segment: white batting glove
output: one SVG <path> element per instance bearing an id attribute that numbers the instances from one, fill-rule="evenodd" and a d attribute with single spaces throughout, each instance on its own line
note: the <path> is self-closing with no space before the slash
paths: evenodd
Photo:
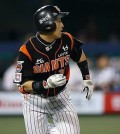
<path id="1" fill-rule="evenodd" d="M 66 82 L 66 78 L 67 77 L 63 76 L 63 74 L 54 74 L 56 75 L 52 75 L 46 80 L 48 81 L 44 81 L 43 85 L 45 89 L 51 88 L 55 88 L 61 86 L 63 86 Z"/>
<path id="2" fill-rule="evenodd" d="M 84 88 L 83 89 L 83 93 L 86 89 L 87 93 L 86 97 L 89 101 L 90 100 L 94 90 L 94 86 L 91 80 L 84 80 L 83 82 Z"/>

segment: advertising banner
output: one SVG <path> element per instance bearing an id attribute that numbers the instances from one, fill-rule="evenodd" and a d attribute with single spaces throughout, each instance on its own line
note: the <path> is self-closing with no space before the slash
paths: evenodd
<path id="1" fill-rule="evenodd" d="M 0 115 L 18 115 L 22 114 L 22 110 L 21 99 L 22 101 L 21 94 L 20 93 L 16 93 L 15 91 L 15 93 L 1 92 L 0 93 Z"/>
<path id="2" fill-rule="evenodd" d="M 105 96 L 105 113 L 120 113 L 120 93 L 106 93 Z"/>
<path id="3" fill-rule="evenodd" d="M 78 114 L 103 114 L 104 112 L 104 94 L 101 92 L 95 92 L 92 97 L 91 100 L 87 100 L 86 97 L 86 93 L 76 92 L 71 92 L 71 98 L 76 110 Z"/>
<path id="4" fill-rule="evenodd" d="M 112 93 L 94 92 L 94 93 L 91 99 L 92 100 L 87 100 L 86 97 L 86 93 L 76 92 L 71 91 L 71 100 L 75 108 L 77 113 L 81 115 L 85 115 L 83 114 L 90 115 L 100 115 L 110 113 L 120 113 L 120 93 Z M 0 92 L 0 115 L 22 115 L 22 98 L 21 93 L 17 92 L 11 92 L 13 93 L 5 92 Z"/>

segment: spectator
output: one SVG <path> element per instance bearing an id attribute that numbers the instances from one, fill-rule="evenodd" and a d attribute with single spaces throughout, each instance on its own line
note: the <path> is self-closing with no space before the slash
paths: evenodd
<path id="1" fill-rule="evenodd" d="M 116 72 L 115 67 L 114 69 L 111 65 L 110 67 L 110 60 L 108 56 L 104 54 L 101 54 L 97 56 L 96 59 L 96 64 L 95 68 L 94 73 L 93 81 L 95 85 L 95 90 L 102 90 L 106 92 L 108 91 L 112 91 L 114 90 L 114 86 L 116 82 Z"/>
<path id="2" fill-rule="evenodd" d="M 14 75 L 14 73 L 16 69 L 16 64 L 17 58 L 16 58 L 13 63 L 13 64 L 8 67 L 5 71 L 3 75 L 2 84 L 2 89 L 5 91 L 18 91 L 18 87 L 13 83 Z"/>

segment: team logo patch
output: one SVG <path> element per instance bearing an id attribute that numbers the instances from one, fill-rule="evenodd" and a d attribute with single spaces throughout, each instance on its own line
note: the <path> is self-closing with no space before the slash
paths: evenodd
<path id="1" fill-rule="evenodd" d="M 49 14 L 39 20 L 39 23 L 42 24 L 52 18 L 51 17 Z"/>
<path id="2" fill-rule="evenodd" d="M 22 69 L 22 63 L 23 65 L 24 61 L 17 61 L 16 70 L 16 72 L 20 72 Z"/>
<path id="3" fill-rule="evenodd" d="M 64 46 L 61 48 L 65 51 L 69 50 L 68 49 L 68 46 L 66 46 L 68 45 Z"/>
<path id="4" fill-rule="evenodd" d="M 86 75 L 85 78 L 87 80 L 91 79 L 90 78 L 90 75 Z"/>
<path id="5" fill-rule="evenodd" d="M 22 78 L 22 73 L 15 73 L 14 78 L 14 82 L 17 83 L 21 82 Z"/>
<path id="6" fill-rule="evenodd" d="M 41 64 L 45 62 L 41 57 L 39 60 L 38 58 L 35 64 L 36 65 L 37 65 Z"/>

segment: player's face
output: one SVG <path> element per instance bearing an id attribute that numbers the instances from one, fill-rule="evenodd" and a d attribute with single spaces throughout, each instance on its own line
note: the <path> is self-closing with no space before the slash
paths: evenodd
<path id="1" fill-rule="evenodd" d="M 56 39 L 61 37 L 63 28 L 64 28 L 64 26 L 61 20 L 62 19 L 58 19 L 56 20 L 55 21 L 56 25 L 56 29 L 53 33 L 54 38 Z"/>

